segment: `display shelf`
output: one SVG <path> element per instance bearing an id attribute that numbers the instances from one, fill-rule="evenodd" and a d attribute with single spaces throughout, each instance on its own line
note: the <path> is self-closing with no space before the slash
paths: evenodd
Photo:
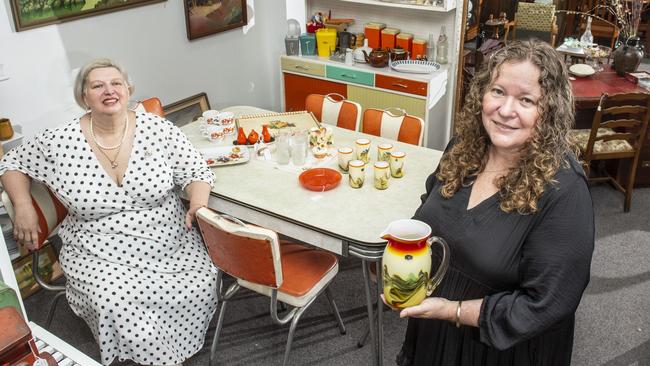
<path id="1" fill-rule="evenodd" d="M 397 3 L 375 0 L 339 0 L 346 2 L 362 4 L 396 8 L 409 9 L 434 12 L 448 12 L 455 9 L 455 3 L 452 1 L 444 1 L 444 6 L 428 5 L 423 5 L 409 4 Z"/>

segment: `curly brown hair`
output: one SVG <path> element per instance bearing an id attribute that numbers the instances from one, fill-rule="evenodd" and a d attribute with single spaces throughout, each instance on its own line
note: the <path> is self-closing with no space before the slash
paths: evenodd
<path id="1" fill-rule="evenodd" d="M 521 214 L 529 214 L 538 211 L 537 203 L 548 183 L 555 183 L 553 178 L 562 165 L 567 166 L 566 158 L 569 154 L 576 156 L 576 149 L 568 137 L 568 132 L 574 124 L 574 100 L 566 66 L 561 58 L 549 44 L 539 40 L 509 42 L 504 48 L 494 52 L 471 81 L 470 88 L 463 108 L 457 119 L 454 143 L 441 159 L 437 177 L 443 183 L 440 192 L 443 197 L 450 198 L 460 189 L 484 170 L 489 146 L 491 142 L 482 122 L 482 100 L 494 80 L 498 77 L 501 65 L 505 63 L 514 63 L 529 61 L 540 70 L 539 82 L 542 94 L 538 102 L 539 119 L 530 138 L 522 149 L 517 166 L 508 170 L 507 174 L 497 179 L 496 183 L 500 196 L 500 209 L 506 212 L 516 211 Z"/>

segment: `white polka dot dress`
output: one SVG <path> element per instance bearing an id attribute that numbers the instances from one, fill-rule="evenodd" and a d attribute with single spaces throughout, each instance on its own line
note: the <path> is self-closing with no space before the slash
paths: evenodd
<path id="1" fill-rule="evenodd" d="M 178 186 L 182 188 L 194 181 L 213 182 L 214 176 L 182 132 L 168 121 L 147 112 L 136 115 L 136 129 L 132 151 L 122 186 L 118 186 L 104 171 L 82 133 L 78 119 L 51 130 L 47 130 L 29 142 L 8 152 L 0 163 L 0 175 L 9 170 L 18 170 L 47 185 L 68 209 L 69 213 L 58 232 L 64 244 L 59 258 L 67 279 L 67 298 L 74 312 L 86 321 L 99 345 L 103 364 L 129 359 L 141 364 L 171 365 L 182 362 L 198 351 L 203 345 L 206 330 L 216 307 L 216 276 L 199 234 L 195 229 L 188 231 L 184 225 L 185 210 L 174 188 Z"/>

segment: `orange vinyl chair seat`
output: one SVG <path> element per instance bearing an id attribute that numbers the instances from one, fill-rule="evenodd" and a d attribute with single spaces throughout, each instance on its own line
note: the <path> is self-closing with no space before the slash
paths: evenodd
<path id="1" fill-rule="evenodd" d="M 361 117 L 361 107 L 358 103 L 347 100 L 342 96 L 338 94 L 329 94 L 325 95 L 315 94 L 311 94 L 307 96 L 305 103 L 307 111 L 311 112 L 319 122 L 355 131 L 358 131 Z M 337 96 L 341 99 L 337 100 L 333 96 Z"/>
<path id="2" fill-rule="evenodd" d="M 333 254 L 288 241 L 280 241 L 276 233 L 268 229 L 244 223 L 233 217 L 218 214 L 207 208 L 202 208 L 197 211 L 197 220 L 209 255 L 218 270 L 218 289 L 223 287 L 222 273 L 227 273 L 238 280 L 223 293 L 220 289 L 218 296 L 221 306 L 210 354 L 210 365 L 216 364 L 216 349 L 223 322 L 226 306 L 241 286 L 271 298 L 271 317 L 274 322 L 281 325 L 291 322 L 283 363 L 287 363 L 293 337 L 299 318 L 321 293 L 325 292 L 342 334 L 346 333 L 345 328 L 328 286 L 338 272 L 338 260 Z M 295 307 L 282 318 L 279 317 L 277 309 L 278 301 Z"/>
<path id="3" fill-rule="evenodd" d="M 365 133 L 390 139 L 415 145 L 421 145 L 423 138 L 424 122 L 421 118 L 407 114 L 404 110 L 398 109 L 399 113 L 394 113 L 390 110 L 385 110 L 370 108 L 364 111 L 363 117 L 362 132 Z"/>

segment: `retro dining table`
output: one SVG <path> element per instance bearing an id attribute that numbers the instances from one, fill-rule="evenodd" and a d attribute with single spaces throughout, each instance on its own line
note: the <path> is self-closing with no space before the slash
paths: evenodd
<path id="1" fill-rule="evenodd" d="M 257 225 L 263 226 L 285 235 L 339 255 L 356 257 L 363 261 L 364 284 L 371 336 L 376 364 L 383 365 L 383 341 L 382 312 L 378 311 L 376 322 L 373 313 L 369 264 L 380 260 L 386 243 L 379 235 L 391 221 L 411 217 L 420 204 L 420 195 L 424 193 L 426 177 L 436 168 L 442 152 L 423 147 L 406 144 L 333 126 L 333 146 L 353 146 L 356 138 L 365 137 L 371 140 L 371 161 L 376 160 L 376 146 L 382 142 L 391 142 L 395 149 L 406 153 L 403 179 L 391 178 L 389 188 L 385 190 L 374 189 L 372 169 L 365 169 L 366 183 L 359 189 L 350 188 L 346 174 L 335 189 L 323 192 L 310 191 L 300 185 L 297 172 L 277 165 L 274 161 L 263 160 L 253 155 L 247 163 L 213 168 L 216 178 L 209 202 L 209 207 Z M 199 123 L 193 122 L 181 128 L 198 150 L 210 147 L 214 144 L 201 135 Z M 227 108 L 238 116 L 261 110 L 244 107 Z M 321 166 L 337 169 L 336 153 L 332 147 L 333 157 L 325 160 Z M 377 282 L 377 290 L 381 292 L 381 281 Z M 378 268 L 377 277 L 381 279 L 381 268 Z"/>

